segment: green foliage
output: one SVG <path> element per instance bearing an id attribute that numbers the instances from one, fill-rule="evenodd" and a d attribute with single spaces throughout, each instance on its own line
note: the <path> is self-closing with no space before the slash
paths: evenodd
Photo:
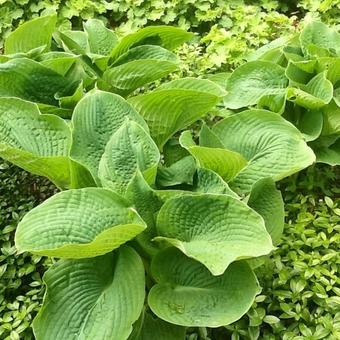
<path id="1" fill-rule="evenodd" d="M 27 253 L 19 254 L 14 245 L 14 234 L 17 224 L 24 214 L 28 211 L 54 193 L 54 187 L 45 179 L 33 177 L 20 169 L 1 160 L 0 163 L 0 195 L 1 199 L 0 208 L 0 308 L 0 338 L 8 340 L 23 338 L 24 339 L 32 339 L 31 323 L 40 306 L 44 290 L 41 278 L 51 261 L 36 255 L 31 255 Z"/>
<path id="2" fill-rule="evenodd" d="M 239 109 L 254 106 L 258 108 L 265 108 L 278 113 L 291 122 L 304 134 L 305 140 L 309 142 L 315 153 L 318 161 L 334 165 L 340 165 L 340 103 L 339 99 L 340 63 L 340 35 L 335 28 L 331 28 L 320 22 L 312 22 L 307 24 L 300 34 L 291 39 L 280 38 L 252 53 L 245 64 L 237 68 L 226 80 L 226 89 L 228 93 L 224 100 L 225 107 L 229 109 Z"/>
<path id="3" fill-rule="evenodd" d="M 305 339 L 314 340 L 319 339 L 337 340 L 340 335 L 340 310 L 339 251 L 338 247 L 339 239 L 340 206 L 338 183 L 340 179 L 339 169 L 319 165 L 291 177 L 280 183 L 281 187 L 285 192 L 286 207 L 287 213 L 284 234 L 276 250 L 271 257 L 270 261 L 266 261 L 265 265 L 256 270 L 263 289 L 261 295 L 256 298 L 256 302 L 244 318 L 232 325 L 227 327 L 229 335 L 233 334 L 235 339 L 282 339 L 286 340 Z"/>
<path id="4" fill-rule="evenodd" d="M 0 46 L 13 27 L 32 18 L 53 13 L 58 13 L 58 25 L 68 29 L 72 26 L 78 29 L 83 21 L 92 18 L 97 18 L 117 28 L 118 35 L 124 35 L 147 25 L 162 24 L 178 25 L 183 28 L 192 30 L 204 36 L 199 45 L 205 50 L 205 54 L 200 56 L 197 62 L 202 71 L 209 70 L 222 66 L 227 68 L 231 65 L 238 65 L 243 59 L 245 54 L 252 49 L 260 46 L 279 36 L 284 32 L 292 31 L 294 17 L 290 18 L 283 13 L 280 13 L 281 7 L 278 1 L 261 0 L 259 5 L 254 5 L 248 1 L 240 0 L 232 1 L 216 0 L 212 1 L 174 0 L 167 1 L 159 0 L 120 0 L 112 2 L 102 0 L 98 1 L 90 0 L 72 0 L 68 1 L 58 0 L 35 1 L 29 0 L 19 1 L 7 0 L 2 1 L 0 12 Z M 284 5 L 281 9 L 288 9 Z"/>
<path id="5" fill-rule="evenodd" d="M 148 332 L 153 323 L 143 323 L 143 305 L 146 300 L 147 313 L 152 313 L 176 333 L 179 327 L 219 327 L 232 323 L 247 312 L 260 290 L 253 268 L 273 250 L 273 239 L 277 243 L 283 228 L 283 200 L 274 183 L 312 164 L 316 158 L 298 130 L 279 115 L 263 110 L 249 110 L 223 119 L 210 128 L 204 125 L 200 131 L 197 146 L 187 130 L 180 138 L 178 133 L 207 115 L 225 97 L 225 91 L 216 83 L 206 79 L 182 78 L 166 82 L 145 94 L 133 91 L 171 72 L 165 65 L 178 61 L 171 51 L 192 36 L 179 28 L 164 26 L 150 26 L 119 39 L 98 20 L 90 19 L 84 25 L 84 31 L 57 31 L 52 35 L 53 15 L 29 21 L 9 35 L 0 71 L 0 113 L 0 156 L 36 174 L 46 176 L 63 190 L 28 212 L 18 225 L 15 238 L 18 251 L 62 258 L 45 273 L 47 289 L 43 305 L 32 326 L 38 340 L 59 336 L 69 338 L 76 336 L 103 339 L 128 339 L 131 333 Z M 190 172 L 179 166 L 176 171 L 184 174 L 171 179 L 171 167 L 190 158 L 189 152 L 195 157 Z M 168 187 L 156 180 L 159 166 L 168 169 Z M 22 46 L 21 40 L 27 37 L 30 29 L 38 34 Z M 10 83 L 7 77 L 20 79 L 15 83 Z M 264 201 L 263 195 L 273 198 Z"/>

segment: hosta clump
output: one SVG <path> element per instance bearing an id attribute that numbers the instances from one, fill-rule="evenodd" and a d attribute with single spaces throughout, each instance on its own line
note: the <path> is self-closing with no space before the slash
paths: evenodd
<path id="1" fill-rule="evenodd" d="M 45 16 L 28 21 L 10 34 L 5 42 L 4 50 L 5 55 L 0 56 L 0 96 L 15 97 L 36 102 L 43 113 L 53 113 L 63 117 L 70 117 L 73 108 L 83 95 L 87 91 L 95 87 L 126 96 L 138 88 L 142 86 L 165 76 L 179 68 L 179 61 L 175 54 L 170 51 L 191 38 L 192 34 L 175 27 L 163 26 L 153 26 L 142 29 L 119 40 L 114 32 L 106 28 L 100 20 L 92 19 L 85 22 L 83 31 L 56 31 L 56 16 Z"/>
<path id="2" fill-rule="evenodd" d="M 340 35 L 335 28 L 330 28 L 320 22 L 313 22 L 306 25 L 300 34 L 290 39 L 286 38 L 281 38 L 261 48 L 248 57 L 248 62 L 236 69 L 227 80 L 226 88 L 228 93 L 224 101 L 226 108 L 234 110 L 250 107 L 265 108 L 280 114 L 295 125 L 303 134 L 305 139 L 313 149 L 317 157 L 317 161 L 335 165 L 340 165 Z"/>
<path id="3" fill-rule="evenodd" d="M 260 289 L 252 268 L 262 263 L 260 257 L 269 254 L 282 233 L 284 215 L 282 198 L 274 182 L 312 164 L 315 156 L 295 127 L 277 114 L 264 110 L 248 110 L 222 120 L 212 127 L 202 124 L 198 139 L 188 131 L 178 133 L 204 116 L 222 100 L 226 91 L 210 80 L 187 78 L 166 83 L 150 92 L 124 98 L 120 95 L 95 88 L 85 92 L 81 86 L 73 108 L 69 108 L 69 120 L 45 111 L 46 107 L 31 97 L 18 98 L 18 94 L 27 94 L 29 82 L 19 83 L 14 97 L 3 91 L 0 100 L 0 156 L 36 174 L 46 176 L 62 190 L 28 213 L 18 225 L 15 239 L 17 250 L 61 258 L 45 275 L 47 290 L 43 306 L 33 324 L 36 339 L 148 339 L 151 333 L 155 338 L 185 339 L 186 327 L 216 327 L 232 323 L 246 313 Z M 1 65 L 19 61 L 38 63 L 20 55 L 11 57 Z M 166 34 L 168 47 L 176 44 L 177 36 Z M 92 58 L 90 65 L 100 67 L 106 58 Z M 124 48 L 131 52 L 136 36 L 131 36 Z M 151 40 L 159 43 L 163 33 L 161 29 Z M 75 37 L 82 39 L 84 33 L 76 33 Z M 34 51 L 25 49 L 25 53 L 33 55 Z M 1 74 L 11 74 L 14 68 Z"/>

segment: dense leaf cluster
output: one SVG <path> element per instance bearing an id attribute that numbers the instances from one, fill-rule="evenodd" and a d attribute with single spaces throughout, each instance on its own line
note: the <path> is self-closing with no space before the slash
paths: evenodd
<path id="1" fill-rule="evenodd" d="M 225 74 L 227 95 L 224 99 L 224 104 L 226 108 L 235 110 L 248 107 L 265 108 L 278 113 L 294 124 L 304 135 L 305 139 L 313 149 L 319 162 L 323 162 L 332 165 L 340 165 L 340 159 L 340 35 L 336 29 L 331 28 L 320 22 L 313 22 L 305 26 L 301 33 L 290 39 L 280 38 L 252 53 L 248 58 L 248 62 L 240 66 L 231 75 Z"/>
<path id="2" fill-rule="evenodd" d="M 0 66 L 0 156 L 36 174 L 46 176 L 63 190 L 26 214 L 18 226 L 15 238 L 17 250 L 61 258 L 45 275 L 47 290 L 44 304 L 33 324 L 37 339 L 82 337 L 108 339 L 147 338 L 150 332 L 178 339 L 185 336 L 186 327 L 216 327 L 230 324 L 246 313 L 260 290 L 253 268 L 261 263 L 259 257 L 269 254 L 279 239 L 283 228 L 283 200 L 274 183 L 312 164 L 316 158 L 297 128 L 275 113 L 261 109 L 247 110 L 221 120 L 211 127 L 202 124 L 197 141 L 189 131 L 178 133 L 204 116 L 227 95 L 220 85 L 207 79 L 184 78 L 166 82 L 147 93 L 135 94 L 135 90 L 170 73 L 177 68 L 178 58 L 170 51 L 191 37 L 190 33 L 168 26 L 148 27 L 120 39 L 96 19 L 86 21 L 83 31 L 55 30 L 56 16 L 46 16 L 27 22 L 8 36 Z M 150 310 L 159 318 L 151 317 Z"/>
<path id="3" fill-rule="evenodd" d="M 84 0 L 22 0 L 18 1 L 8 0 L 2 0 L 0 8 L 0 46 L 2 46 L 5 38 L 18 24 L 35 17 L 54 13 L 58 13 L 58 24 L 67 28 L 79 28 L 83 20 L 97 18 L 117 29 L 123 35 L 149 24 L 172 24 L 197 32 L 203 37 L 196 48 L 206 50 L 195 59 L 200 69 L 203 71 L 222 66 L 228 68 L 235 65 L 239 65 L 248 52 L 284 34 L 292 31 L 296 19 L 306 16 L 313 18 L 321 17 L 324 22 L 335 23 L 339 15 L 339 0 L 326 1 L 318 0 L 287 1 L 267 0 L 256 1 L 256 6 L 253 1 L 237 0 L 232 1 L 216 0 L 212 1 L 200 0 L 196 1 L 190 0 L 144 0 L 140 1 L 128 0 L 104 1 Z"/>

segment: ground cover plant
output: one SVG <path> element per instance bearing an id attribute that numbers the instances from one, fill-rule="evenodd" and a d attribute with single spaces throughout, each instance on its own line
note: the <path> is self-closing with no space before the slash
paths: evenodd
<path id="1" fill-rule="evenodd" d="M 262 290 L 249 311 L 238 321 L 222 329 L 199 330 L 191 329 L 187 331 L 187 339 L 223 339 L 231 337 L 235 339 L 297 339 L 313 338 L 336 340 L 339 336 L 339 313 L 337 305 L 328 300 L 331 296 L 334 302 L 339 294 L 339 282 L 329 284 L 334 274 L 338 273 L 338 255 L 330 257 L 334 252 L 338 252 L 337 240 L 339 219 L 338 210 L 339 203 L 337 185 L 340 179 L 340 173 L 329 166 L 318 165 L 280 182 L 280 187 L 284 195 L 287 222 L 280 243 L 265 266 L 258 268 L 257 274 Z M 2 250 L 1 266 L 7 265 L 7 269 L 0 278 L 2 293 L 0 325 L 1 337 L 7 340 L 18 339 L 33 339 L 30 325 L 41 304 L 44 291 L 41 274 L 48 269 L 48 263 L 36 255 L 32 258 L 28 253 L 16 254 L 14 246 L 14 236 L 15 228 L 20 218 L 34 206 L 52 194 L 54 189 L 47 182 L 3 161 L 1 165 L 0 179 L 2 203 L 7 205 L 0 210 L 2 234 L 0 242 Z M 305 277 L 305 266 L 313 268 L 313 274 L 309 278 L 310 273 Z M 293 312 L 283 318 L 284 308 Z M 6 254 L 4 249 L 11 249 Z M 300 311 L 298 305 L 304 306 Z M 301 313 L 306 308 L 308 312 Z"/>
<path id="2" fill-rule="evenodd" d="M 49 261 L 45 258 L 27 253 L 22 254 L 18 254 L 14 244 L 14 233 L 17 225 L 20 220 L 27 212 L 50 196 L 55 192 L 55 188 L 47 179 L 34 177 L 21 169 L 6 162 L 1 159 L 0 164 L 0 195 L 1 199 L 0 208 L 0 247 L 1 251 L 0 262 L 0 338 L 8 340 L 19 339 L 33 339 L 31 328 L 33 317 L 39 309 L 44 292 L 43 288 L 42 275 L 48 267 Z"/>
<path id="3" fill-rule="evenodd" d="M 1 156 L 34 173 L 46 176 L 61 189 L 65 189 L 29 212 L 19 224 L 16 235 L 16 245 L 19 250 L 61 258 L 45 275 L 47 290 L 44 304 L 33 325 L 37 339 L 85 337 L 118 338 L 138 338 L 163 331 L 177 339 L 185 334 L 185 327 L 217 327 L 231 323 L 246 313 L 260 289 L 252 269 L 259 263 L 254 258 L 269 254 L 278 240 L 283 229 L 283 202 L 274 182 L 313 164 L 315 157 L 298 130 L 278 114 L 264 110 L 247 110 L 222 120 L 212 127 L 202 124 L 197 143 L 189 131 L 183 132 L 179 138 L 177 133 L 204 116 L 226 95 L 224 89 L 210 80 L 186 78 L 165 83 L 144 95 L 132 93 L 136 88 L 156 79 L 145 76 L 146 68 L 140 74 L 134 62 L 150 61 L 150 51 L 162 49 L 161 62 L 168 61 L 164 47 L 172 48 L 189 37 L 186 33 L 170 27 L 144 29 L 117 42 L 113 33 L 98 22 L 91 20 L 84 25 L 85 32 L 58 32 L 52 45 L 53 16 L 31 21 L 11 34 L 5 44 L 6 55 L 2 57 L 0 76 L 0 108 Z M 50 46 L 55 49 L 66 48 L 73 59 L 79 54 L 80 72 L 73 72 L 73 62 L 64 75 L 66 61 L 55 51 L 47 64 L 42 63 Z M 128 79 L 124 87 L 112 85 L 112 71 L 119 61 L 131 67 L 120 72 Z M 18 81 L 13 88 L 4 86 L 16 76 L 19 63 L 23 81 Z M 31 41 L 21 39 L 33 30 L 38 32 Z M 110 52 L 101 48 L 107 45 L 107 37 L 112 43 Z M 86 84 L 86 76 L 94 70 L 93 79 Z M 88 27 L 93 25 L 96 31 L 92 38 Z M 39 86 L 40 93 L 27 78 Z M 153 319 L 150 310 L 159 318 Z"/>
<path id="4" fill-rule="evenodd" d="M 249 61 L 236 69 L 227 80 L 226 89 L 228 93 L 224 100 L 225 107 L 234 110 L 250 107 L 265 108 L 280 114 L 295 125 L 304 135 L 305 139 L 313 149 L 318 161 L 334 165 L 340 165 L 340 103 L 339 99 L 340 83 L 340 49 L 340 35 L 335 28 L 331 28 L 320 22 L 311 22 L 299 34 L 291 39 L 281 38 L 259 49 L 248 57 Z"/>

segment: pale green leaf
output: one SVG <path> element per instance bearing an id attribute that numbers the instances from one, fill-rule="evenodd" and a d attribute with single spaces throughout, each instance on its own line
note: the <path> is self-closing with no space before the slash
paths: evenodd
<path id="1" fill-rule="evenodd" d="M 160 166 L 157 173 L 157 184 L 164 187 L 169 186 L 173 186 L 181 184 L 193 184 L 193 180 L 194 174 L 196 170 L 196 163 L 194 159 L 190 155 L 183 158 L 172 164 L 168 167 Z"/>
<path id="2" fill-rule="evenodd" d="M 35 174 L 48 177 L 52 181 L 58 186 L 62 188 L 66 188 L 70 186 L 70 161 L 68 157 L 69 149 L 71 141 L 71 133 L 67 124 L 59 117 L 52 115 L 41 115 L 36 104 L 24 101 L 17 98 L 0 98 L 0 156 L 5 159 Z"/>
<path id="3" fill-rule="evenodd" d="M 273 249 L 270 237 L 266 230 L 262 217 L 256 213 L 241 201 L 230 196 L 226 195 L 200 194 L 202 195 L 187 195 L 173 198 L 165 202 L 157 215 L 157 231 L 159 236 L 155 240 L 165 240 L 178 248 L 186 255 L 202 263 L 215 275 L 221 275 L 233 261 L 240 259 L 259 256 L 267 254 Z"/>
<path id="4" fill-rule="evenodd" d="M 98 256 L 107 253 L 133 238 L 145 229 L 144 222 L 122 197 L 109 190 L 100 188 L 84 188 L 60 192 L 47 200 L 29 212 L 18 225 L 15 239 L 18 250 L 51 256 L 71 258 L 81 258 Z"/>
<path id="5" fill-rule="evenodd" d="M 255 275 L 247 264 L 243 262 L 237 262 L 230 265 L 222 276 L 214 276 L 201 264 L 189 258 L 174 248 L 168 248 L 155 256 L 151 266 L 153 276 L 157 284 L 151 288 L 148 298 L 149 306 L 156 315 L 166 321 L 179 325 L 193 327 L 217 327 L 229 324 L 237 320 L 248 311 L 260 289 Z"/>
<path id="6" fill-rule="evenodd" d="M 163 77 L 178 69 L 177 63 L 165 60 L 149 59 L 142 59 L 140 60 L 135 60 L 122 65 L 107 69 L 104 73 L 102 78 L 105 83 L 109 85 L 111 90 L 120 94 L 125 95 L 144 85 Z"/>
<path id="7" fill-rule="evenodd" d="M 152 339 L 163 340 L 185 340 L 186 331 L 185 327 L 183 327 L 172 324 L 166 322 L 161 319 L 155 317 L 148 312 L 144 312 L 139 321 L 140 324 L 138 329 L 134 329 L 128 340 L 148 340 Z"/>
<path id="8" fill-rule="evenodd" d="M 133 121 L 127 120 L 112 136 L 108 142 L 99 164 L 98 176 L 103 186 L 109 188 L 118 193 L 124 194 L 129 183 L 134 176 L 137 170 L 141 172 L 149 184 L 154 184 L 158 165 L 160 159 L 160 155 L 157 146 L 145 130 L 138 124 Z"/>
<path id="9" fill-rule="evenodd" d="M 91 339 L 105 340 L 120 339 L 127 339 L 132 330 L 132 324 L 138 319 L 143 307 L 145 292 L 145 285 L 144 270 L 142 260 L 132 248 L 123 245 L 118 251 L 90 259 L 72 260 L 62 260 L 53 265 L 44 276 L 44 280 L 47 286 L 47 291 L 42 308 L 33 323 L 34 334 L 37 340 L 63 339 L 68 340 Z"/>
<path id="10" fill-rule="evenodd" d="M 200 79 L 185 78 L 167 83 L 161 86 L 156 90 L 150 93 L 132 97 L 128 101 L 143 117 L 149 125 L 151 135 L 158 146 L 162 149 L 167 140 L 178 131 L 186 127 L 205 115 L 210 110 L 219 102 L 224 92 L 219 86 L 208 80 Z"/>
<path id="11" fill-rule="evenodd" d="M 5 41 L 5 54 L 10 54 L 28 52 L 33 49 L 44 46 L 45 51 L 49 50 L 51 44 L 52 34 L 54 32 L 57 19 L 57 15 L 52 15 L 50 16 L 44 16 L 36 18 L 26 22 L 21 25 L 8 36 Z"/>
<path id="12" fill-rule="evenodd" d="M 315 21 L 317 22 L 312 22 L 307 25 L 303 30 L 300 35 L 300 42 L 303 49 L 308 53 L 311 47 L 315 47 L 315 50 L 326 49 L 334 52 L 338 54 L 340 53 L 340 34 L 334 29 L 329 27 L 323 23 Z"/>
<path id="13" fill-rule="evenodd" d="M 218 123 L 214 126 L 213 131 L 220 139 L 223 143 L 226 149 L 240 153 L 249 163 L 234 179 L 232 183 L 232 187 L 243 192 L 250 192 L 252 185 L 261 178 L 270 177 L 276 181 L 295 173 L 312 164 L 315 160 L 315 156 L 312 151 L 305 142 L 301 133 L 290 123 L 277 114 L 263 110 L 247 110 L 227 118 Z"/>
<path id="14" fill-rule="evenodd" d="M 115 33 L 111 30 L 107 29 L 102 21 L 97 19 L 89 19 L 83 24 L 84 30 L 87 34 L 87 36 L 90 52 L 96 54 L 105 56 L 109 55 L 117 44 L 118 43 L 118 39 Z"/>
<path id="15" fill-rule="evenodd" d="M 122 39 L 112 52 L 111 56 L 113 60 L 117 59 L 117 58 L 130 49 L 137 46 L 144 45 L 158 45 L 170 50 L 172 50 L 179 46 L 185 42 L 191 39 L 193 35 L 181 29 L 176 27 L 166 26 L 148 26 L 136 32 L 126 36 Z"/>
<path id="16" fill-rule="evenodd" d="M 143 232 L 136 236 L 136 241 L 141 248 L 147 255 L 154 256 L 159 250 L 158 244 L 152 241 L 156 234 L 156 214 L 159 210 L 162 204 L 163 204 L 161 200 L 157 195 L 156 191 L 151 188 L 146 182 L 140 171 L 137 171 L 135 175 L 128 185 L 125 196 L 134 207 L 138 213 L 143 219 L 147 225 L 147 228 Z"/>
<path id="17" fill-rule="evenodd" d="M 186 131 L 181 134 L 180 141 L 181 145 L 186 148 L 197 161 L 199 167 L 212 170 L 221 176 L 227 182 L 234 178 L 247 164 L 247 160 L 239 153 L 222 148 L 214 148 L 210 147 L 198 146 L 193 143 L 190 131 Z"/>
<path id="18" fill-rule="evenodd" d="M 100 160 L 104 152 L 105 148 L 113 133 L 120 128 L 127 118 L 135 121 L 147 130 L 147 125 L 134 109 L 120 96 L 111 93 L 95 90 L 87 94 L 76 106 L 72 118 L 72 124 L 73 128 L 72 135 L 73 140 L 70 154 L 72 158 L 89 169 L 94 178 L 97 178 L 97 174 Z"/>
<path id="19" fill-rule="evenodd" d="M 0 64 L 0 97 L 17 97 L 25 100 L 52 105 L 58 105 L 58 101 L 55 97 L 56 93 L 60 96 L 72 95 L 78 86 L 79 81 L 71 81 L 60 75 L 60 74 L 41 64 L 32 60 L 25 58 L 13 59 Z"/>
<path id="20" fill-rule="evenodd" d="M 298 88 L 294 87 L 289 87 L 287 91 L 287 99 L 294 102 L 300 106 L 304 107 L 308 109 L 319 109 L 328 104 L 332 100 L 333 96 L 333 88 L 332 84 L 326 77 L 326 72 L 322 72 L 317 75 L 310 80 L 306 85 L 302 85 Z"/>
<path id="21" fill-rule="evenodd" d="M 255 183 L 252 188 L 247 204 L 264 218 L 265 224 L 267 230 L 271 237 L 274 244 L 278 242 L 282 234 L 284 226 L 284 204 L 281 193 L 275 186 L 275 182 L 270 178 L 264 178 Z"/>
<path id="22" fill-rule="evenodd" d="M 283 95 L 288 84 L 288 80 L 285 75 L 285 70 L 280 65 L 265 61 L 251 61 L 237 68 L 232 74 L 228 80 L 227 85 L 227 95 L 224 99 L 224 102 L 227 108 L 236 109 L 249 106 L 254 105 L 259 101 L 261 97 L 269 95 Z"/>

